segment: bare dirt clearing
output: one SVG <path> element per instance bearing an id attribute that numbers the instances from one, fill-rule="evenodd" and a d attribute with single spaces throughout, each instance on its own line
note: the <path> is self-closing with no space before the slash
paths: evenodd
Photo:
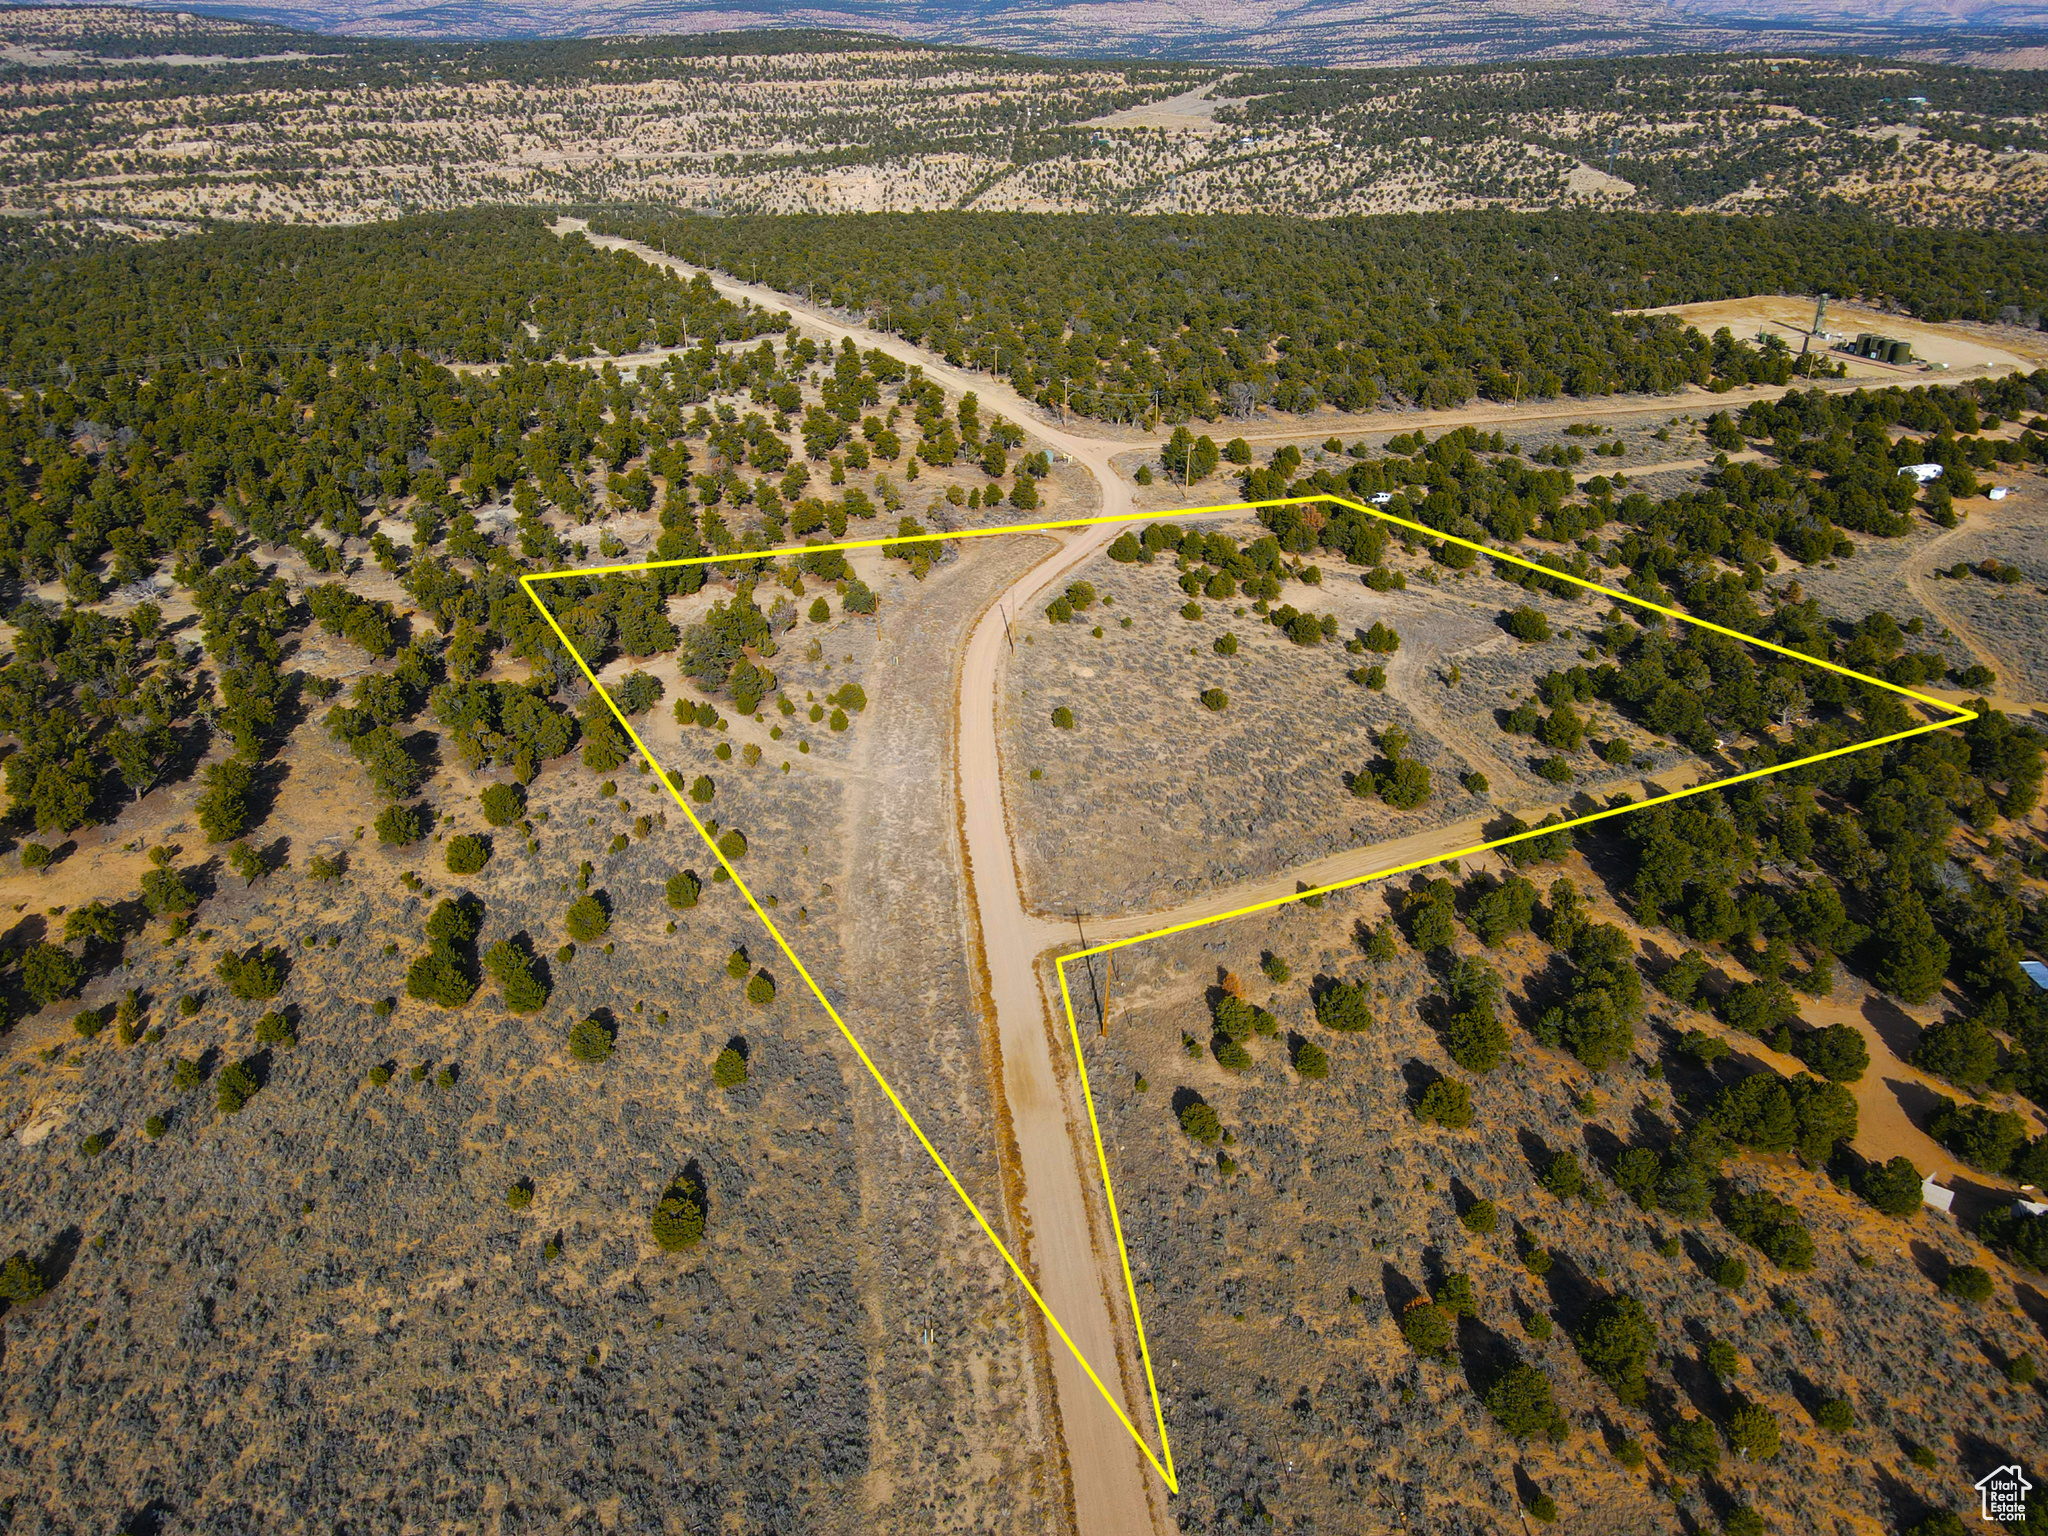
<path id="1" fill-rule="evenodd" d="M 2048 335 L 2014 326 L 1990 326 L 1967 322 L 1930 323 L 1837 298 L 1830 299 L 1825 327 L 1829 336 L 1839 338 L 1869 331 L 1911 342 L 1916 364 L 1890 365 L 1829 350 L 1828 357 L 1845 363 L 1853 380 L 1907 383 L 1942 383 L 1941 374 L 1970 377 L 1973 371 L 2031 370 L 2048 362 Z M 1760 334 L 1773 334 L 1787 342 L 1795 352 L 1808 341 L 1821 351 L 1828 338 L 1811 336 L 1816 300 L 1805 295 L 1761 295 L 1747 298 L 1668 306 L 1643 312 L 1675 315 L 1705 335 L 1727 326 L 1738 339 L 1753 340 Z M 1938 369 L 1921 368 L 1922 362 L 1941 365 Z"/>

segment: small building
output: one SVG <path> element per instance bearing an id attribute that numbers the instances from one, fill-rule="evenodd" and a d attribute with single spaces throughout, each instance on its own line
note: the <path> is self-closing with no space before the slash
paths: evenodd
<path id="1" fill-rule="evenodd" d="M 2048 990 L 2048 965 L 2038 960 L 2021 961 L 2021 969 L 2040 990 Z"/>
<path id="2" fill-rule="evenodd" d="M 1910 475 L 1923 484 L 1940 479 L 1943 473 L 1943 466 L 1937 463 L 1924 462 L 1903 466 L 1898 472 L 1902 475 Z"/>
<path id="3" fill-rule="evenodd" d="M 1954 1191 L 1937 1184 L 1932 1173 L 1923 1178 L 1922 1191 L 1923 1204 L 1945 1214 L 1951 1212 L 1954 1199 Z"/>
<path id="4" fill-rule="evenodd" d="M 2006 486 L 1994 485 L 1988 489 L 1988 498 L 1993 501 L 2000 501 L 2004 499 L 2010 494 L 2011 488 Z"/>

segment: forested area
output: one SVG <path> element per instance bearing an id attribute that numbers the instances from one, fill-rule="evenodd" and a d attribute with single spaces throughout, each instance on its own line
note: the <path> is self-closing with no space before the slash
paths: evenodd
<path id="1" fill-rule="evenodd" d="M 641 240 L 685 260 L 824 298 L 961 362 L 997 371 L 1044 404 L 1113 419 L 1138 419 L 1156 406 L 1169 419 L 1246 413 L 1260 401 L 1288 411 L 1394 403 L 1441 407 L 1480 397 L 1502 400 L 1665 391 L 1722 377 L 1713 346 L 1675 320 L 1617 311 L 1765 292 L 1831 292 L 1900 306 L 1927 319 L 1992 319 L 2005 307 L 2048 308 L 2048 245 L 2038 236 L 1909 231 L 1848 218 L 1751 219 L 1691 216 L 1458 214 L 1312 222 L 1246 217 L 1120 219 L 1043 215 L 878 215 L 835 218 L 656 218 L 597 211 L 592 227 Z"/>
<path id="2" fill-rule="evenodd" d="M 482 209 L 338 229 L 237 225 L 159 242 L 86 240 L 67 250 L 56 240 L 14 236 L 12 259 L 0 268 L 0 376 L 15 385 L 298 356 L 375 358 L 410 350 L 439 363 L 614 354 L 707 339 L 714 343 L 781 331 L 785 322 L 718 299 L 706 281 L 688 285 L 625 254 L 601 252 L 582 239 L 557 239 L 540 213 Z"/>
<path id="3" fill-rule="evenodd" d="M 557 699 L 578 673 L 517 583 L 521 573 L 592 555 L 558 532 L 615 512 L 656 516 L 659 558 L 751 549 L 895 515 L 904 503 L 890 476 L 968 462 L 989 484 L 950 501 L 1034 507 L 1045 455 L 1012 456 L 1023 436 L 968 395 L 956 403 L 879 352 L 826 351 L 770 321 L 666 279 L 626 297 L 690 300 L 692 345 L 633 378 L 556 361 L 461 374 L 388 341 L 366 307 L 337 310 L 324 356 L 256 346 L 234 364 L 86 374 L 0 400 L 0 564 L 20 584 L 60 583 L 64 607 L 26 597 L 11 612 L 17 647 L 0 676 L 0 726 L 17 744 L 6 760 L 6 790 L 28 836 L 55 839 L 112 816 L 130 799 L 195 771 L 218 735 L 234 750 L 209 766 L 197 813 L 209 842 L 234 844 L 263 820 L 267 759 L 318 704 L 328 733 L 361 762 L 380 801 L 379 837 L 403 845 L 422 835 L 420 724 L 430 717 L 469 767 L 506 766 L 524 780 L 582 740 L 586 764 L 610 770 L 628 756 L 617 726 L 588 698 L 574 715 Z M 806 576 L 854 613 L 873 613 L 878 599 L 835 554 L 785 562 L 750 558 L 645 577 L 576 578 L 549 587 L 551 608 L 590 663 L 680 653 L 684 675 L 706 699 L 677 699 L 677 718 L 716 726 L 718 697 L 751 714 L 777 682 L 746 656 L 769 657 L 805 597 L 813 623 L 831 611 Z M 291 667 L 290 650 L 315 625 L 380 663 L 337 702 L 338 686 Z M 681 633 L 664 612 L 665 595 L 700 590 L 708 575 L 737 583 L 703 624 Z M 607 299 L 611 258 L 592 258 L 599 283 L 555 296 L 613 325 L 659 324 Z M 402 584 L 414 616 L 360 595 L 346 579 L 373 561 Z M 514 267 L 478 289 L 513 314 L 527 294 Z M 661 683 L 638 671 L 623 684 L 625 708 L 637 713 L 663 694 Z M 866 702 L 854 686 L 834 691 L 831 730 L 845 730 Z M 195 606 L 199 646 L 163 615 L 173 591 Z M 298 590 L 266 565 L 286 553 L 324 580 Z M 485 679 L 499 654 L 519 662 L 524 682 Z M 766 326 L 754 347 L 722 347 L 720 333 Z M 920 575 L 941 551 L 918 545 L 910 565 Z M 846 481 L 847 470 L 873 472 L 874 496 Z M 118 588 L 127 602 L 119 617 L 97 607 Z M 595 554 L 617 559 L 625 549 L 607 532 Z M 246 324 L 251 313 L 222 307 L 223 325 Z"/>
<path id="4" fill-rule="evenodd" d="M 1859 1075 L 1868 1058 L 1800 1020 L 1799 996 L 1831 993 L 1838 964 L 1852 967 L 1882 992 L 1919 1005 L 1954 983 L 1965 1003 L 1925 1032 L 1914 1061 L 1968 1090 L 2013 1089 L 2048 1107 L 2048 1001 L 2018 965 L 2048 940 L 2040 904 L 2023 899 L 2022 881 L 2040 862 L 2008 863 L 1990 877 L 1955 854 L 1955 834 L 2023 818 L 2040 802 L 2044 740 L 1980 700 L 1967 726 L 1648 810 L 1578 835 L 1585 848 L 1629 871 L 1620 886 L 1638 922 L 1673 931 L 1681 952 L 1656 978 L 1662 990 L 1806 1060 L 1825 1077 Z M 1659 501 L 1595 478 L 1578 500 L 1569 475 L 1529 467 L 1471 430 L 1396 440 L 1393 454 L 1297 475 L 1298 462 L 1246 470 L 1245 493 L 1262 498 L 1328 493 L 1383 501 L 1386 511 L 1477 542 L 1549 541 L 1539 560 L 1807 655 L 1908 686 L 1943 677 L 1947 663 L 1915 645 L 1922 627 L 1879 610 L 1855 622 L 1829 616 L 1793 582 L 1766 583 L 1784 556 L 1804 564 L 1854 556 L 1849 531 L 1880 540 L 1910 532 L 1917 513 L 1954 527 L 1956 499 L 1976 495 L 1982 472 L 2048 460 L 2048 439 L 2032 426 L 2012 437 L 1983 434 L 2048 407 L 2048 373 L 1950 387 L 1793 393 L 1708 423 L 1716 446 L 1764 448 L 1767 462 L 1720 467 L 1700 489 Z M 1768 767 L 1908 728 L 1917 718 L 1898 695 L 1617 604 L 1603 612 L 1565 584 L 1497 563 L 1502 578 L 1585 607 L 1586 663 L 1540 676 L 1529 700 L 1500 723 L 1572 756 L 1598 745 L 1580 711 L 1594 705 L 1708 757 L 1726 748 L 1741 769 Z M 1598 1067 L 1627 1055 L 1641 995 L 1608 979 L 1586 987 L 1587 963 L 1576 951 L 1572 984 L 1535 1026 L 1538 1037 Z M 2018 1116 L 1968 1104 L 1937 1115 L 1933 1133 L 1965 1160 L 1996 1175 L 2048 1178 L 2048 1137 L 2030 1141 Z M 1390 530 L 1370 515 L 1298 504 L 1260 513 L 1285 554 L 1328 553 L 1380 577 Z M 1409 904 L 1418 944 L 1443 942 L 1458 911 L 1482 934 L 1497 929 L 1513 887 L 1478 878 Z M 1482 1071 L 1498 1060 L 1506 1036 L 1453 988 L 1452 1055 Z M 1754 1132 L 1763 1109 L 1730 1103 L 1702 1117 L 1698 1135 L 1751 1125 L 1736 1141 L 1784 1150 L 1793 1131 Z M 1547 620 L 1527 607 L 1504 616 L 1504 627 L 1526 641 L 1548 632 Z M 1538 838 L 1512 855 L 1523 866 L 1562 855 L 1559 838 Z M 1932 460 L 1946 472 L 1924 493 L 1898 466 Z M 1458 570 L 1483 557 L 1441 544 L 1434 559 Z M 1507 925 L 1528 927 L 1536 893 L 1528 888 Z M 2011 1238 L 2038 1258 L 2039 1232 L 2022 1223 Z M 1843 1173 L 1882 1195 L 1882 1170 L 1860 1173 Z M 1832 1135 L 1809 1158 L 1830 1161 Z M 1733 984 L 1704 984 L 1719 969 Z"/>

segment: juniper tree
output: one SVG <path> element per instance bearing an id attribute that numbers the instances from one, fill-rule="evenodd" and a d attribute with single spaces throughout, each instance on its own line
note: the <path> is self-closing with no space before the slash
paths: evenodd
<path id="1" fill-rule="evenodd" d="M 703 1238 L 705 1227 L 705 1212 L 700 1194 L 687 1178 L 679 1178 L 668 1189 L 657 1204 L 650 1220 L 651 1235 L 664 1251 L 679 1252 L 694 1246 Z"/>

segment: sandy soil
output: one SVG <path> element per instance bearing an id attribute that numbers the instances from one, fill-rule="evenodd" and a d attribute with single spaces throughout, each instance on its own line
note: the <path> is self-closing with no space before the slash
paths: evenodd
<path id="1" fill-rule="evenodd" d="M 1221 97 L 1217 93 L 1237 77 L 1230 74 L 1168 99 L 1103 115 L 1083 122 L 1080 127 L 1107 129 L 1161 129 L 1171 132 L 1222 134 L 1230 131 L 1229 126 L 1217 123 L 1215 113 L 1221 108 L 1240 105 L 1248 98 Z"/>
<path id="2" fill-rule="evenodd" d="M 1963 377 L 1978 369 L 1994 372 L 2032 368 L 2048 362 L 2048 335 L 1963 321 L 1935 325 L 1837 298 L 1829 299 L 1824 338 L 1811 335 L 1816 300 L 1809 295 L 1764 296 L 1662 307 L 1645 313 L 1677 315 L 1705 335 L 1727 326 L 1738 339 L 1753 340 L 1760 332 L 1775 333 L 1796 350 L 1810 339 L 1817 350 L 1824 340 L 1831 345 L 1868 331 L 1911 342 L 1917 362 L 1911 365 L 1891 365 L 1835 353 L 1848 367 L 1851 378 L 1927 382 L 1922 360 Z"/>

